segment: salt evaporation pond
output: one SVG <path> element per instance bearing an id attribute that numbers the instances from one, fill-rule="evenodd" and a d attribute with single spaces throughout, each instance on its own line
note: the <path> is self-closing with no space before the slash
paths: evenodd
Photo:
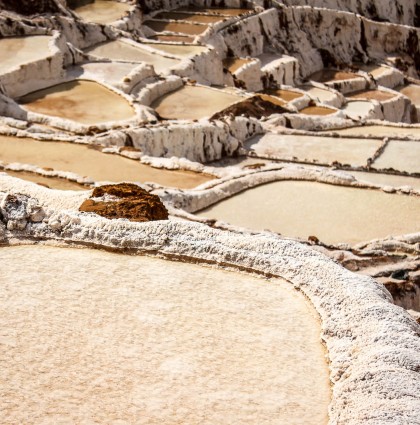
<path id="1" fill-rule="evenodd" d="M 287 102 L 300 98 L 304 96 L 302 93 L 289 90 L 279 89 L 268 89 L 264 90 L 264 93 L 271 95 L 276 96 L 282 99 Z"/>
<path id="2" fill-rule="evenodd" d="M 403 171 L 410 173 L 420 173 L 420 142 L 395 141 L 390 140 L 382 154 L 374 161 L 373 166 L 374 168 L 383 169 L 392 168 L 396 170 Z"/>
<path id="3" fill-rule="evenodd" d="M 152 44 L 148 44 L 148 46 L 165 53 L 182 57 L 188 57 L 198 55 L 204 52 L 208 52 L 210 50 L 206 47 L 194 45 L 184 45 L 166 44 L 154 43 Z"/>
<path id="4" fill-rule="evenodd" d="M 414 128 L 404 127 L 382 126 L 373 125 L 369 126 L 359 126 L 342 129 L 336 129 L 324 131 L 318 133 L 332 132 L 344 135 L 365 136 L 370 136 L 368 135 L 383 137 L 400 137 L 411 136 L 420 138 L 420 127 Z"/>
<path id="5" fill-rule="evenodd" d="M 338 138 L 314 136 L 266 134 L 262 136 L 257 136 L 245 142 L 245 146 L 250 149 L 258 156 L 284 160 L 301 161 L 314 161 L 324 164 L 330 164 L 336 161 L 342 164 L 347 164 L 355 166 L 362 166 L 366 165 L 368 158 L 372 157 L 382 144 L 381 140 L 375 139 Z"/>
<path id="6" fill-rule="evenodd" d="M 50 36 L 37 35 L 39 36 L 13 37 L 0 38 L 0 74 L 4 74 L 27 63 L 34 62 L 48 57 L 52 55 L 51 51 L 49 49 L 49 44 L 53 37 Z"/>
<path id="7" fill-rule="evenodd" d="M 39 185 L 48 187 L 52 189 L 67 190 L 87 190 L 88 187 L 79 184 L 62 178 L 48 177 L 34 173 L 30 172 L 5 170 L 8 175 L 39 184 Z M 1 149 L 0 151 L 0 160 L 1 158 Z"/>
<path id="8" fill-rule="evenodd" d="M 151 105 L 162 118 L 169 119 L 183 119 L 188 120 L 199 119 L 212 116 L 214 114 L 243 99 L 242 97 L 231 94 L 224 91 L 214 89 L 200 86 L 184 86 L 159 98 Z"/>
<path id="9" fill-rule="evenodd" d="M 295 181 L 280 181 L 252 188 L 216 204 L 197 213 L 199 217 L 215 218 L 232 224 L 257 230 L 269 229 L 286 236 L 306 239 L 310 236 L 316 236 L 324 243 L 356 243 L 390 235 L 398 235 L 419 231 L 420 197 L 385 193 L 380 191 L 337 186 L 313 182 Z"/>
<path id="10" fill-rule="evenodd" d="M 387 186 L 400 187 L 409 186 L 415 189 L 420 190 L 420 180 L 419 178 L 389 174 L 369 172 L 353 171 L 346 171 L 347 174 L 351 174 L 359 180 L 370 183 L 378 184 L 383 186 Z"/>
<path id="11" fill-rule="evenodd" d="M 74 10 L 84 21 L 91 22 L 101 24 L 109 24 L 118 20 L 126 14 L 126 12 L 130 11 L 133 7 L 128 4 L 118 2 L 109 0 L 95 0 L 94 2 L 75 8 Z"/>
<path id="12" fill-rule="evenodd" d="M 248 63 L 252 63 L 253 61 L 252 59 L 233 57 L 228 57 L 224 59 L 223 60 L 223 67 L 227 69 L 230 73 L 234 73 L 235 72 L 244 65 Z"/>
<path id="13" fill-rule="evenodd" d="M 364 91 L 360 91 L 346 95 L 347 98 L 352 99 L 357 99 L 376 100 L 380 102 L 386 101 L 395 98 L 397 95 L 397 93 L 393 93 L 387 92 L 380 90 L 362 90 Z"/>
<path id="14" fill-rule="evenodd" d="M 409 98 L 413 104 L 420 107 L 420 85 L 410 84 L 406 86 L 401 88 L 402 87 L 395 89 L 397 90 L 401 93 Z"/>
<path id="15" fill-rule="evenodd" d="M 153 53 L 146 49 L 142 49 L 139 44 L 138 47 L 119 40 L 114 40 L 99 44 L 85 51 L 88 53 L 102 58 L 106 58 L 114 60 L 119 60 L 139 62 L 144 62 L 150 65 L 152 65 L 157 73 L 161 73 L 168 70 L 170 68 L 179 64 L 180 60 L 165 57 L 157 53 Z"/>
<path id="16" fill-rule="evenodd" d="M 45 89 L 33 92 L 22 97 L 17 101 L 27 110 L 38 113 L 67 119 L 90 125 L 113 121 L 127 120 L 135 117 L 135 111 L 128 101 L 121 96 L 105 87 L 95 82 L 80 80 L 76 80 L 49 87 Z M 104 105 L 112 105 L 112 107 L 104 107 Z"/>
<path id="17" fill-rule="evenodd" d="M 208 175 L 185 171 L 172 171 L 155 168 L 142 164 L 138 161 L 122 157 L 118 155 L 106 154 L 84 145 L 61 142 L 45 142 L 29 139 L 0 136 L 0 160 L 10 163 L 16 162 L 24 164 L 31 164 L 56 170 L 73 172 L 81 176 L 87 176 L 97 181 L 107 181 L 118 182 L 122 181 L 139 182 L 154 182 L 162 185 L 183 188 L 192 188 L 211 179 Z"/>
<path id="18" fill-rule="evenodd" d="M 287 282 L 280 279 L 265 280 L 242 274 L 153 258 L 115 254 L 94 250 L 35 246 L 1 247 L 2 280 L 0 295 L 1 342 L 5 349 L 0 351 L 2 391 L 0 406 L 4 423 L 28 423 L 28 418 L 36 418 L 36 423 L 85 423 L 87 417 L 94 423 L 207 424 L 327 424 L 330 395 L 328 367 L 320 337 L 321 329 L 316 312 L 306 299 Z"/>
<path id="19" fill-rule="evenodd" d="M 374 108 L 373 104 L 368 101 L 349 101 L 341 110 L 349 117 L 356 120 L 359 120 L 368 116 Z"/>
<path id="20" fill-rule="evenodd" d="M 298 88 L 304 91 L 311 97 L 321 103 L 334 101 L 336 99 L 337 95 L 333 92 L 325 89 L 321 89 L 317 87 L 309 86 L 301 86 Z"/>
<path id="21" fill-rule="evenodd" d="M 143 25 L 147 26 L 156 32 L 165 32 L 165 31 L 184 34 L 191 35 L 197 35 L 201 34 L 209 28 L 207 25 L 202 24 L 198 24 L 177 22 L 170 22 L 154 20 L 154 21 L 149 20 L 144 22 L 143 21 Z"/>
<path id="22" fill-rule="evenodd" d="M 342 81 L 354 79 L 359 77 L 359 75 L 353 73 L 335 70 L 329 69 L 324 69 L 311 75 L 308 79 L 323 83 L 334 81 Z"/>
<path id="23" fill-rule="evenodd" d="M 202 8 L 191 6 L 187 7 L 183 7 L 176 9 L 176 12 L 192 12 L 196 13 L 199 12 L 204 13 L 221 15 L 230 16 L 238 16 L 242 14 L 249 13 L 253 11 L 253 9 L 237 8 Z"/>
<path id="24" fill-rule="evenodd" d="M 334 109 L 329 108 L 322 106 L 309 106 L 299 110 L 299 114 L 300 113 L 307 115 L 311 115 L 320 116 L 335 114 L 333 113 L 338 112 Z"/>
<path id="25" fill-rule="evenodd" d="M 201 23 L 214 23 L 222 21 L 227 18 L 219 15 L 204 15 L 187 13 L 179 12 L 162 12 L 154 16 L 154 19 L 174 20 L 178 20 L 190 22 Z"/>

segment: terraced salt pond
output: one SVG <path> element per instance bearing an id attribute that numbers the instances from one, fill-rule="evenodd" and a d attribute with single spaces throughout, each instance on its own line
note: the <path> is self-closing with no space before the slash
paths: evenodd
<path id="1" fill-rule="evenodd" d="M 321 89 L 317 87 L 309 86 L 301 86 L 298 88 L 304 91 L 311 97 L 315 100 L 321 103 L 334 101 L 336 99 L 337 95 L 333 92 L 325 89 Z"/>
<path id="2" fill-rule="evenodd" d="M 156 32 L 163 32 L 165 31 L 190 35 L 200 35 L 209 28 L 207 25 L 202 24 L 198 24 L 177 22 L 170 22 L 154 20 L 152 21 L 151 20 L 143 22 L 143 25 L 147 26 Z"/>
<path id="3" fill-rule="evenodd" d="M 319 132 L 319 133 L 332 132 L 343 135 L 366 136 L 373 135 L 371 136 L 388 137 L 401 137 L 410 136 L 420 138 L 420 127 L 416 127 L 418 128 L 383 126 L 372 125 L 368 126 L 358 126 L 349 128 L 341 129 L 337 129 Z"/>
<path id="4" fill-rule="evenodd" d="M 341 110 L 349 117 L 353 119 L 358 120 L 367 117 L 374 108 L 373 104 L 368 101 L 360 101 L 354 100 L 356 101 L 351 101 L 346 104 Z"/>
<path id="5" fill-rule="evenodd" d="M 396 141 L 391 140 L 387 145 L 383 152 L 373 164 L 373 168 L 384 169 L 392 168 L 396 170 L 412 173 L 420 173 L 420 142 Z"/>
<path id="6" fill-rule="evenodd" d="M 264 93 L 274 96 L 276 96 L 282 99 L 287 102 L 300 98 L 304 96 L 302 93 L 289 90 L 279 89 L 266 89 L 268 90 L 264 90 Z"/>
<path id="7" fill-rule="evenodd" d="M 152 103 L 151 107 L 155 109 L 162 118 L 169 119 L 180 119 L 191 120 L 209 117 L 244 98 L 223 91 L 201 86 L 184 86 L 179 89 L 163 96 Z"/>
<path id="8" fill-rule="evenodd" d="M 420 85 L 410 84 L 406 86 L 401 88 L 397 88 L 398 91 L 409 98 L 412 102 L 416 106 L 420 107 Z"/>
<path id="9" fill-rule="evenodd" d="M 369 172 L 351 171 L 347 171 L 345 172 L 354 176 L 359 180 L 384 186 L 388 186 L 399 187 L 409 186 L 415 189 L 420 190 L 420 180 L 419 178 L 389 174 Z"/>
<path id="10" fill-rule="evenodd" d="M 366 166 L 368 158 L 372 157 L 382 144 L 381 140 L 370 139 L 340 138 L 313 136 L 267 134 L 262 136 L 257 136 L 245 142 L 245 146 L 250 149 L 258 156 L 268 158 L 306 162 L 316 162 L 322 164 L 331 164 L 336 161 L 342 164 L 347 164 L 355 166 Z"/>
<path id="11" fill-rule="evenodd" d="M 135 117 L 135 111 L 128 101 L 121 96 L 105 87 L 95 82 L 80 80 L 67 82 L 52 86 L 42 90 L 36 91 L 22 97 L 17 101 L 27 110 L 42 114 L 59 117 L 89 125 L 113 121 L 127 120 Z M 102 107 L 105 105 L 112 105 L 112 108 Z"/>
<path id="12" fill-rule="evenodd" d="M 393 93 L 387 92 L 380 90 L 363 90 L 365 91 L 361 91 L 350 94 L 347 94 L 346 97 L 350 99 L 358 99 L 375 100 L 380 101 L 380 102 L 389 100 L 395 98 L 397 95 L 397 93 Z"/>
<path id="13" fill-rule="evenodd" d="M 44 186 L 48 187 L 52 189 L 67 190 L 86 190 L 89 188 L 87 187 L 68 180 L 60 178 L 48 177 L 34 173 L 22 171 L 16 171 L 6 170 L 5 172 L 10 176 L 19 178 L 24 180 L 33 182 L 38 184 Z M 0 153 L 1 156 L 1 150 Z"/>
<path id="14" fill-rule="evenodd" d="M 223 60 L 223 67 L 227 69 L 230 73 L 234 73 L 235 72 L 244 65 L 248 63 L 252 63 L 253 61 L 252 59 L 242 58 L 232 57 L 228 57 L 224 59 Z"/>
<path id="15" fill-rule="evenodd" d="M 330 115 L 338 111 L 334 110 L 336 109 L 333 109 L 321 106 L 309 106 L 300 110 L 299 113 L 301 113 L 307 115 L 312 115 L 319 116 Z"/>
<path id="16" fill-rule="evenodd" d="M 101 24 L 109 24 L 118 20 L 122 17 L 129 11 L 133 8 L 128 4 L 118 2 L 109 0 L 95 0 L 94 2 L 81 6 L 75 8 L 74 11 L 84 20 L 88 22 L 96 23 Z"/>
<path id="17" fill-rule="evenodd" d="M 242 274 L 146 257 L 115 254 L 94 250 L 35 246 L 1 247 L 2 283 L 0 290 L 1 343 L 5 349 L 0 351 L 2 391 L 0 406 L 4 423 L 27 423 L 27 417 L 37 418 L 38 423 L 84 423 L 87 415 L 97 423 L 134 423 L 147 418 L 147 423 L 222 424 L 278 423 L 316 425 L 327 424 L 330 395 L 328 370 L 324 349 L 320 341 L 321 330 L 316 312 L 306 299 L 287 282 L 280 279 L 264 280 Z"/>
<path id="18" fill-rule="evenodd" d="M 268 229 L 290 237 L 299 237 L 306 239 L 310 236 L 315 236 L 325 243 L 356 243 L 373 239 L 419 231 L 420 197 L 386 193 L 381 191 L 361 189 L 312 182 L 296 181 L 279 181 L 249 189 L 197 213 L 199 217 L 215 218 L 232 224 L 257 230 Z"/>
<path id="19" fill-rule="evenodd" d="M 144 62 L 150 65 L 152 65 L 157 73 L 161 73 L 166 71 L 170 68 L 179 64 L 181 62 L 177 59 L 168 58 L 157 53 L 153 53 L 146 49 L 142 49 L 140 45 L 136 46 L 119 40 L 114 40 L 99 44 L 91 48 L 86 50 L 86 52 L 92 55 L 103 58 L 107 58 L 115 60 L 119 60 L 139 62 Z"/>
<path id="20" fill-rule="evenodd" d="M 27 63 L 45 59 L 53 54 L 49 49 L 49 44 L 52 40 L 52 36 L 37 35 L 39 36 L 11 37 L 0 38 L 0 74 L 4 74 Z"/>
<path id="21" fill-rule="evenodd" d="M 177 12 L 162 12 L 154 16 L 155 19 L 173 20 L 182 21 L 201 23 L 214 23 L 222 21 L 227 18 L 222 16 L 212 15 L 206 15 L 196 14 Z"/>
<path id="22" fill-rule="evenodd" d="M 153 168 L 142 164 L 138 161 L 129 159 L 116 155 L 106 154 L 86 146 L 70 143 L 48 141 L 44 142 L 28 139 L 0 136 L 0 160 L 9 163 L 15 162 L 35 165 L 61 171 L 67 171 L 75 173 L 81 176 L 87 176 L 97 181 L 107 181 L 118 182 L 122 181 L 141 182 L 154 182 L 162 185 L 183 188 L 192 188 L 211 179 L 209 176 L 197 173 L 182 171 L 171 171 Z"/>
<path id="23" fill-rule="evenodd" d="M 230 16 L 238 16 L 243 14 L 252 12 L 254 9 L 236 8 L 202 8 L 191 6 L 187 7 L 183 7 L 176 9 L 176 12 L 190 12 L 199 13 L 197 12 L 204 13 L 221 15 Z"/>
<path id="24" fill-rule="evenodd" d="M 194 45 L 184 45 L 166 44 L 155 43 L 151 44 L 148 44 L 148 46 L 165 53 L 182 57 L 188 57 L 198 55 L 209 50 L 207 47 Z"/>
<path id="25" fill-rule="evenodd" d="M 358 75 L 353 73 L 347 72 L 328 69 L 324 69 L 311 75 L 309 78 L 314 81 L 325 83 L 333 81 L 342 81 L 354 79 L 359 77 Z"/>

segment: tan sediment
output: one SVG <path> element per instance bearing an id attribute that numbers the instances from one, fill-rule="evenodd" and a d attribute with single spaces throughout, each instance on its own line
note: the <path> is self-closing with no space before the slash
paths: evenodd
<path id="1" fill-rule="evenodd" d="M 365 91 L 354 92 L 356 93 L 347 94 L 346 97 L 350 99 L 364 99 L 371 100 L 386 101 L 394 98 L 398 95 L 397 94 L 396 92 L 395 94 L 379 90 L 363 90 Z"/>
<path id="2" fill-rule="evenodd" d="M 9 72 L 14 68 L 17 68 L 26 63 L 33 62 L 42 59 L 44 59 L 51 55 L 48 45 L 52 38 L 51 36 L 44 36 L 40 35 L 38 36 L 12 37 L 7 37 L 0 39 L 0 75 Z"/>
<path id="3" fill-rule="evenodd" d="M 287 102 L 303 97 L 304 95 L 301 93 L 289 90 L 275 89 L 267 89 L 263 92 L 269 95 L 280 97 L 282 99 Z"/>
<path id="4" fill-rule="evenodd" d="M 308 115 L 319 115 L 321 116 L 326 115 L 330 115 L 336 112 L 336 110 L 321 106 L 309 106 L 300 110 L 299 113 L 305 114 Z"/>
<path id="5" fill-rule="evenodd" d="M 211 177 L 202 174 L 185 171 L 172 171 L 150 167 L 139 162 L 116 155 L 105 154 L 87 146 L 61 142 L 44 142 L 28 139 L 0 136 L 0 160 L 10 163 L 15 162 L 51 168 L 55 170 L 73 172 L 81 176 L 87 176 L 97 181 L 105 181 L 118 182 L 122 181 L 135 182 L 154 182 L 166 186 L 185 188 L 192 188 L 211 179 Z"/>
<path id="6" fill-rule="evenodd" d="M 95 46 L 87 50 L 86 52 L 96 56 L 117 60 L 123 60 L 139 62 L 144 62 L 153 66 L 156 72 L 160 73 L 167 70 L 171 67 L 178 65 L 180 61 L 176 59 L 167 58 L 157 53 L 152 53 L 146 49 L 142 49 L 140 43 L 138 47 L 118 40 L 113 40 Z"/>
<path id="7" fill-rule="evenodd" d="M 68 180 L 63 178 L 52 177 L 48 177 L 38 174 L 30 172 L 22 171 L 0 170 L 5 172 L 9 175 L 25 180 L 36 183 L 42 186 L 52 188 L 50 189 L 69 190 L 86 190 L 89 188 L 80 184 Z M 0 160 L 1 158 L 1 149 L 0 151 Z"/>
<path id="8" fill-rule="evenodd" d="M 375 190 L 359 189 L 311 182 L 291 181 L 281 181 L 252 188 L 201 211 L 197 215 L 201 217 L 215 218 L 223 221 L 257 230 L 267 229 L 278 232 L 285 236 L 307 238 L 314 235 L 324 243 L 356 243 L 390 235 L 398 235 L 418 231 L 420 207 L 420 198 L 406 195 L 390 194 Z"/>
<path id="9" fill-rule="evenodd" d="M 155 101 L 151 105 L 162 118 L 171 119 L 200 119 L 205 117 L 209 117 L 243 98 L 218 90 L 200 86 L 184 86 L 179 89 L 163 96 Z"/>
<path id="10" fill-rule="evenodd" d="M 186 43 L 190 43 L 194 42 L 195 38 L 196 37 L 191 37 L 179 35 L 154 35 L 149 37 L 149 39 L 165 42 L 173 42 Z"/>
<path id="11" fill-rule="evenodd" d="M 222 21 L 227 18 L 221 16 L 213 15 L 214 16 L 207 15 L 191 14 L 179 12 L 162 12 L 154 16 L 155 19 L 174 20 L 178 20 L 194 22 L 203 23 L 214 23 Z"/>
<path id="12" fill-rule="evenodd" d="M 18 99 L 18 102 L 22 105 L 24 109 L 42 114 L 59 117 L 76 121 L 83 124 L 96 124 L 113 121 L 125 120 L 130 119 L 135 117 L 135 112 L 133 108 L 127 100 L 105 87 L 95 82 L 80 80 L 76 80 L 49 87 L 45 89 L 33 92 Z M 108 106 L 112 104 L 112 108 Z"/>
<path id="13" fill-rule="evenodd" d="M 143 25 L 147 26 L 156 32 L 162 32 L 166 31 L 190 35 L 199 35 L 208 29 L 208 25 L 203 25 L 183 23 L 170 22 L 160 21 L 144 21 Z"/>
<path id="14" fill-rule="evenodd" d="M 400 87 L 395 90 L 399 91 L 402 94 L 406 96 L 411 100 L 414 105 L 420 106 L 420 85 L 410 84 L 404 87 Z"/>
<path id="15" fill-rule="evenodd" d="M 102 24 L 108 24 L 116 21 L 122 17 L 127 12 L 133 8 L 130 5 L 114 1 L 108 0 L 95 0 L 94 2 L 83 6 L 78 7 L 74 9 L 77 14 L 84 20 L 90 22 Z"/>
<path id="16" fill-rule="evenodd" d="M 223 65 L 230 73 L 234 73 L 236 71 L 241 67 L 246 64 L 252 62 L 252 60 L 251 59 L 241 58 L 232 57 L 228 57 L 228 58 L 223 59 Z"/>
<path id="17" fill-rule="evenodd" d="M 334 70 L 327 69 L 323 69 L 323 70 L 317 72 L 311 75 L 308 79 L 323 83 L 326 82 L 335 81 L 339 81 L 353 79 L 360 77 L 358 75 L 353 73 Z"/>
<path id="18" fill-rule="evenodd" d="M 321 330 L 316 312 L 303 296 L 282 279 L 263 280 L 241 274 L 145 257 L 113 254 L 95 250 L 29 246 L 0 248 L 2 270 L 1 301 L 1 341 L 7 349 L 1 351 L 0 377 L 3 383 L 0 404 L 5 423 L 28 423 L 28 416 L 44 423 L 82 423 L 87 416 L 97 423 L 137 423 L 142 417 L 150 424 L 177 423 L 189 424 L 256 423 L 278 423 L 316 425 L 327 424 L 330 395 L 328 369 L 320 337 Z"/>

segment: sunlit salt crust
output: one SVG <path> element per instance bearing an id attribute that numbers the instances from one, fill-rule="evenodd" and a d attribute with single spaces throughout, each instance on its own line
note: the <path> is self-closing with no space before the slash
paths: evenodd
<path id="1" fill-rule="evenodd" d="M 94 215 L 80 213 L 72 209 L 87 194 L 55 191 L 6 176 L 0 176 L 3 195 L 2 207 L 7 201 L 6 192 L 24 193 L 43 200 L 45 217 L 41 222 L 30 220 L 33 206 L 28 208 L 24 214 L 28 221 L 23 230 L 16 230 L 13 216 L 6 216 L 7 227 L 1 226 L 3 242 L 12 245 L 31 242 L 42 239 L 59 245 L 72 243 L 86 246 L 109 248 L 123 252 L 139 252 L 179 259 L 188 262 L 206 262 L 220 267 L 237 269 L 286 279 L 305 294 L 313 304 L 320 316 L 322 324 L 322 338 L 328 350 L 330 365 L 330 377 L 332 384 L 332 399 L 329 409 L 330 423 L 344 422 L 350 424 L 381 424 L 391 417 L 395 421 L 416 423 L 417 397 L 420 387 L 416 371 L 419 366 L 420 343 L 418 337 L 418 327 L 406 312 L 392 304 L 389 293 L 372 279 L 351 273 L 323 255 L 296 242 L 279 238 L 269 234 L 250 235 L 217 230 L 201 224 L 170 221 L 135 223 L 119 220 L 110 221 Z"/>

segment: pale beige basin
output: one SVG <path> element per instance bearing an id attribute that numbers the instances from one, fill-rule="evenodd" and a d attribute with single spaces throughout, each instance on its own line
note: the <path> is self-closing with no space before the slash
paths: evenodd
<path id="1" fill-rule="evenodd" d="M 416 106 L 420 107 L 420 85 L 410 84 L 406 86 L 401 88 L 397 88 L 398 91 L 409 98 L 412 102 Z"/>
<path id="2" fill-rule="evenodd" d="M 41 36 L 12 37 L 0 38 L 0 74 L 4 74 L 27 63 L 34 62 L 48 57 L 52 55 L 51 51 L 49 49 L 49 44 L 52 39 L 52 36 Z"/>
<path id="3" fill-rule="evenodd" d="M 188 57 L 198 55 L 209 50 L 207 47 L 192 45 L 183 45 L 167 44 L 163 44 L 154 43 L 148 45 L 157 50 L 165 53 L 182 57 Z"/>
<path id="4" fill-rule="evenodd" d="M 129 159 L 116 155 L 106 154 L 83 145 L 60 142 L 43 142 L 34 140 L 0 136 L 0 160 L 10 163 L 15 162 L 26 164 L 31 164 L 56 170 L 73 172 L 81 176 L 88 176 L 97 181 L 105 181 L 118 182 L 122 181 L 141 182 L 155 182 L 165 186 L 185 188 L 192 188 L 211 179 L 209 176 L 197 173 L 180 171 L 171 171 L 153 168 L 142 164 L 138 161 Z"/>
<path id="5" fill-rule="evenodd" d="M 142 49 L 141 46 L 134 46 L 119 40 L 115 40 L 103 43 L 86 50 L 86 52 L 99 57 L 112 59 L 115 60 L 120 60 L 142 62 L 152 65 L 157 73 L 161 73 L 169 70 L 170 68 L 179 64 L 180 60 L 165 57 L 157 53 L 152 53 L 146 49 Z"/>
<path id="6" fill-rule="evenodd" d="M 223 59 L 223 65 L 230 73 L 234 73 L 235 72 L 245 64 L 253 62 L 252 59 L 233 57 L 230 57 Z"/>
<path id="7" fill-rule="evenodd" d="M 94 2 L 86 5 L 75 8 L 75 12 L 85 21 L 90 22 L 101 24 L 109 24 L 118 20 L 122 17 L 129 11 L 133 8 L 130 5 L 109 0 L 95 0 Z"/>
<path id="8" fill-rule="evenodd" d="M 256 136 L 245 143 L 246 148 L 253 150 L 257 156 L 285 160 L 291 160 L 305 162 L 311 162 L 315 161 L 321 164 L 330 164 L 336 161 L 342 164 L 347 164 L 355 166 L 366 166 L 368 158 L 372 157 L 382 144 L 382 140 L 374 139 L 339 138 L 315 136 L 267 134 L 263 136 Z"/>
<path id="9" fill-rule="evenodd" d="M 48 187 L 52 189 L 67 190 L 86 190 L 89 188 L 80 184 L 61 178 L 47 177 L 34 173 L 22 171 L 14 171 L 8 170 L 5 171 L 8 175 L 22 179 L 28 181 L 36 183 L 42 186 Z M 2 152 L 0 147 L 0 160 Z"/>
<path id="10" fill-rule="evenodd" d="M 420 198 L 412 196 L 386 193 L 376 190 L 359 189 L 312 182 L 292 181 L 279 181 L 247 190 L 197 213 L 201 217 L 214 218 L 237 225 L 257 230 L 269 229 L 285 236 L 306 238 L 314 236 L 327 243 L 356 243 L 390 235 L 397 235 L 419 231 Z"/>
<path id="11" fill-rule="evenodd" d="M 56 85 L 42 90 L 34 92 L 20 98 L 18 101 L 26 110 L 42 114 L 59 117 L 85 124 L 96 124 L 114 121 L 127 120 L 135 117 L 135 111 L 128 101 L 121 96 L 105 87 L 95 82 L 80 80 L 76 80 Z"/>
<path id="12" fill-rule="evenodd" d="M 354 176 L 359 180 L 370 183 L 377 184 L 385 186 L 400 187 L 409 186 L 418 190 L 420 190 L 420 178 L 390 174 L 378 173 L 371 172 L 349 171 L 345 172 Z"/>
<path id="13" fill-rule="evenodd" d="M 265 280 L 241 274 L 147 257 L 114 254 L 96 250 L 30 246 L 0 248 L 0 261 L 2 265 L 2 284 L 0 288 L 1 324 L 0 377 L 3 392 L 0 401 L 3 423 L 28 424 L 28 418 L 37 418 L 31 423 L 56 424 L 79 424 L 91 422 L 102 424 L 252 424 L 327 425 L 330 396 L 328 367 L 320 336 L 321 330 L 316 312 L 301 293 L 281 279 Z"/>
<path id="14" fill-rule="evenodd" d="M 380 169 L 392 168 L 396 170 L 412 173 L 420 173 L 420 142 L 396 141 L 391 140 L 387 145 L 383 152 L 373 164 L 373 167 Z"/>
<path id="15" fill-rule="evenodd" d="M 211 116 L 238 101 L 244 98 L 222 91 L 200 86 L 183 86 L 182 88 L 167 94 L 158 99 L 151 105 L 158 113 L 162 118 L 169 119 L 183 119 L 188 120 L 199 119 Z"/>
<path id="16" fill-rule="evenodd" d="M 338 96 L 333 92 L 325 89 L 321 89 L 317 87 L 307 86 L 301 86 L 300 89 L 304 91 L 311 97 L 321 103 L 334 101 L 333 100 Z"/>
<path id="17" fill-rule="evenodd" d="M 411 136 L 420 138 L 420 127 L 417 128 L 384 126 L 377 126 L 373 125 L 371 126 L 361 126 L 342 129 L 329 130 L 326 132 L 332 132 L 344 135 L 364 136 L 368 136 L 391 137 L 399 137 Z"/>

